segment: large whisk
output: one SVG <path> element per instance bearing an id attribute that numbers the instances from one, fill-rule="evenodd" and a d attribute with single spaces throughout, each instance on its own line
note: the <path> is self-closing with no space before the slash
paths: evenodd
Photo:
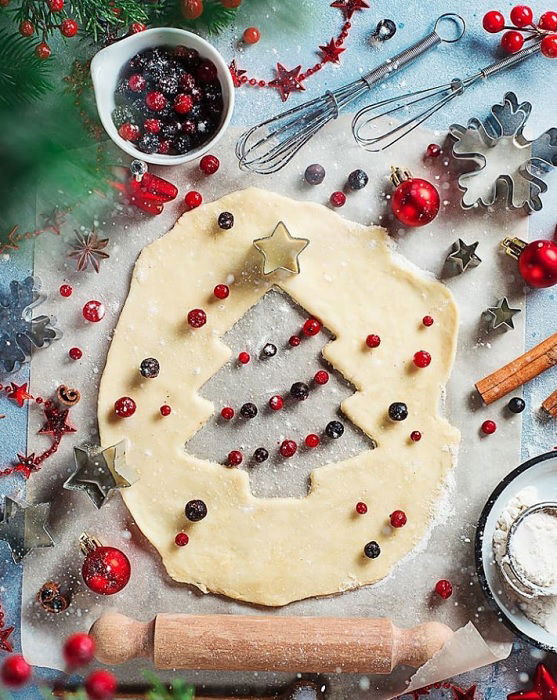
<path id="1" fill-rule="evenodd" d="M 460 16 L 452 13 L 445 13 L 438 18 L 431 33 L 404 51 L 398 54 L 362 77 L 334 91 L 327 92 L 323 95 L 273 117 L 251 128 L 240 137 L 236 147 L 236 153 L 241 167 L 261 174 L 269 174 L 277 171 L 286 165 L 299 150 L 322 128 L 331 120 L 337 117 L 341 109 L 358 98 L 378 83 L 394 74 L 440 43 L 454 43 L 463 36 L 465 29 L 465 22 Z M 451 32 L 447 37 L 442 34 Z"/>
<path id="2" fill-rule="evenodd" d="M 474 84 L 517 64 L 540 51 L 540 42 L 496 62 L 463 79 L 456 78 L 448 83 L 404 94 L 369 105 L 361 109 L 355 116 L 352 123 L 352 132 L 355 139 L 364 149 L 373 152 L 385 150 L 406 136 L 426 120 Z M 366 135 L 366 130 L 377 129 L 376 120 L 397 114 L 401 113 L 408 118 L 374 135 Z M 418 106 L 426 106 L 420 112 L 413 111 Z"/>

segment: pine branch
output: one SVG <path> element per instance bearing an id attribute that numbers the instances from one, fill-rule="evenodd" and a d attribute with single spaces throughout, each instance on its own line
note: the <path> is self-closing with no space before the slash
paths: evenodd
<path id="1" fill-rule="evenodd" d="M 50 71 L 46 63 L 37 58 L 30 50 L 28 43 L 22 38 L 17 35 L 10 35 L 6 29 L 0 29 L 0 109 L 11 107 L 15 104 L 24 104 L 40 97 L 50 90 L 52 86 L 48 79 Z"/>
<path id="2" fill-rule="evenodd" d="M 188 20 L 184 18 L 180 8 L 180 0 L 160 0 L 154 5 L 150 15 L 150 21 L 159 24 L 170 26 L 182 26 L 197 32 L 208 34 L 218 34 L 231 24 L 236 16 L 236 10 L 224 7 L 219 0 L 205 0 L 203 13 L 197 20 Z"/>

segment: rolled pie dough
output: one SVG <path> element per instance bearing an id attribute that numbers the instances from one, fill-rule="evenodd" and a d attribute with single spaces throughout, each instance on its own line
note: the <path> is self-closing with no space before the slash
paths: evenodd
<path id="1" fill-rule="evenodd" d="M 450 291 L 439 282 L 393 256 L 384 229 L 356 224 L 317 204 L 296 201 L 251 187 L 184 214 L 170 232 L 144 249 L 135 266 L 131 287 L 112 340 L 99 392 L 98 417 L 103 446 L 128 439 L 128 463 L 138 471 L 139 480 L 121 493 L 136 523 L 158 551 L 171 578 L 208 591 L 267 606 L 277 606 L 308 597 L 335 593 L 378 581 L 423 538 L 458 444 L 460 433 L 439 414 L 438 404 L 454 360 L 459 315 Z M 333 333 L 335 339 L 324 347 L 323 356 L 358 390 L 340 406 L 344 415 L 376 442 L 378 448 L 314 469 L 306 498 L 256 498 L 251 494 L 247 472 L 194 457 L 187 452 L 187 441 L 219 408 L 199 395 L 204 383 L 230 359 L 230 351 L 220 338 L 273 286 L 280 288 Z M 270 235 L 281 220 L 293 236 L 311 241 L 300 257 L 300 275 L 280 270 L 264 277 L 261 253 L 253 247 L 253 240 Z M 199 498 L 207 504 L 208 514 L 201 522 L 191 523 L 183 515 L 186 501 Z M 133 397 L 138 407 L 133 417 L 121 419 L 114 415 L 114 400 L 125 395 Z M 157 379 L 143 379 L 137 369 L 145 357 L 157 357 L 161 368 Z M 198 330 L 187 327 L 186 314 L 193 307 L 207 310 L 208 323 Z M 213 287 L 233 275 L 229 299 L 211 304 Z M 410 416 L 397 424 L 386 416 L 389 404 L 404 401 Z M 431 352 L 432 362 L 425 370 L 413 367 L 412 356 L 419 348 Z M 409 522 L 401 529 L 387 527 L 391 511 L 404 510 Z M 232 230 L 220 230 L 216 219 L 222 211 L 232 211 L 236 222 Z M 380 543 L 381 555 L 374 560 L 363 556 L 363 546 L 372 539 Z M 364 343 L 369 332 L 380 334 L 381 346 L 371 351 Z M 174 536 L 185 530 L 191 539 L 186 547 L 175 546 Z M 354 511 L 357 501 L 366 501 L 369 513 L 358 517 Z M 172 414 L 161 421 L 159 408 L 162 403 L 171 404 Z M 408 434 L 417 428 L 424 434 L 420 442 L 411 442 Z M 436 321 L 429 329 L 422 325 L 422 316 L 430 314 Z"/>

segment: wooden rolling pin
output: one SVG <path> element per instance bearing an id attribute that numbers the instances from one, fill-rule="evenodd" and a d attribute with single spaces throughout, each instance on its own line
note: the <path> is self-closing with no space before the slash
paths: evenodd
<path id="1" fill-rule="evenodd" d="M 160 669 L 229 670 L 264 670 L 319 673 L 333 672 L 389 674 L 399 663 L 418 668 L 440 650 L 453 633 L 446 625 L 432 621 L 409 629 L 399 629 L 388 619 L 326 618 L 263 616 L 160 614 L 150 622 L 140 622 L 117 613 L 106 613 L 93 624 L 90 633 L 96 641 L 96 656 L 99 661 L 111 665 L 119 664 L 135 658 L 147 657 Z"/>

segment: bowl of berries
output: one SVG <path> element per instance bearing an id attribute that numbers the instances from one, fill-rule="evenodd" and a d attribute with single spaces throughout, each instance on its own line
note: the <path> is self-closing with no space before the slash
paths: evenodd
<path id="1" fill-rule="evenodd" d="M 193 33 L 177 28 L 154 28 L 130 36 L 99 51 L 91 61 L 91 72 L 98 112 L 103 126 L 110 137 L 120 148 L 133 157 L 158 165 L 176 165 L 196 159 L 209 150 L 222 136 L 230 121 L 234 104 L 234 88 L 229 70 L 220 53 L 206 41 Z"/>

